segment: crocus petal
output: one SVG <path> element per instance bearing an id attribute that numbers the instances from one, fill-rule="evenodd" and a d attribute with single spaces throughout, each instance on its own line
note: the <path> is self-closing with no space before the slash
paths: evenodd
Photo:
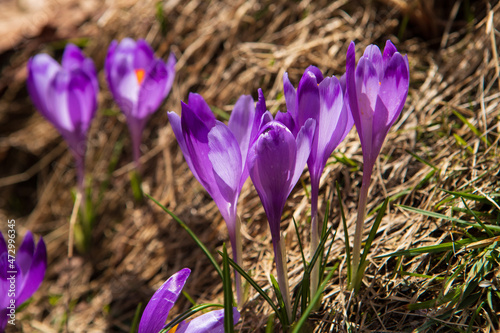
<path id="1" fill-rule="evenodd" d="M 57 73 L 61 70 L 61 66 L 47 54 L 39 54 L 29 60 L 28 65 L 28 74 L 27 85 L 28 91 L 35 106 L 45 118 L 47 118 L 52 124 L 56 121 L 53 114 L 49 110 L 47 104 L 47 94 L 50 84 Z"/>
<path id="2" fill-rule="evenodd" d="M 308 159 L 311 151 L 312 141 L 315 133 L 316 121 L 313 119 L 308 119 L 297 135 L 296 142 L 296 158 L 292 176 L 286 197 L 288 196 L 298 181 L 302 173 Z"/>
<path id="3" fill-rule="evenodd" d="M 71 118 L 68 102 L 68 88 L 71 78 L 70 73 L 63 71 L 59 71 L 55 76 L 48 88 L 47 95 L 47 104 L 50 115 L 49 119 L 54 119 L 54 125 L 60 130 L 72 132 L 74 129 L 74 125 Z"/>
<path id="4" fill-rule="evenodd" d="M 23 241 L 19 249 L 18 254 L 16 260 L 20 268 L 24 275 L 27 274 L 32 263 L 34 251 L 35 251 L 35 244 L 32 233 L 29 230 L 24 237 Z"/>
<path id="5" fill-rule="evenodd" d="M 397 52 L 397 50 L 393 43 L 389 40 L 387 40 L 383 53 L 383 59 L 384 63 L 387 63 L 390 58 Z"/>
<path id="6" fill-rule="evenodd" d="M 379 48 L 375 45 L 369 45 L 365 50 L 365 51 L 362 57 L 367 58 L 368 62 L 372 64 L 373 68 L 374 67 L 378 74 L 378 78 L 379 82 L 381 81 L 384 73 L 384 67 L 383 62 L 382 55 Z"/>
<path id="7" fill-rule="evenodd" d="M 319 116 L 319 111 L 320 107 L 319 102 L 319 94 L 318 83 L 315 75 L 311 71 L 306 71 L 300 80 L 299 85 L 297 91 L 298 109 L 298 113 L 296 118 L 296 122 L 299 127 L 303 126 L 308 119 L 313 119 L 318 120 Z"/>
<path id="8" fill-rule="evenodd" d="M 285 125 L 292 133 L 295 137 L 297 134 L 299 129 L 295 122 L 292 115 L 288 112 L 282 112 L 278 111 L 275 116 L 275 120 Z"/>
<path id="9" fill-rule="evenodd" d="M 95 92 L 95 88 L 91 79 L 84 71 L 76 69 L 71 74 L 70 82 L 68 84 L 68 102 L 71 121 L 78 127 L 80 131 L 86 133 L 95 114 L 97 107 L 97 96 Z"/>
<path id="10" fill-rule="evenodd" d="M 272 121 L 262 128 L 258 137 L 251 149 L 248 160 L 250 176 L 262 202 L 268 218 L 273 239 L 279 239 L 279 231 L 281 215 L 290 187 L 292 187 L 291 182 L 295 166 L 297 150 L 295 139 L 292 133 L 282 124 L 276 121 Z"/>
<path id="11" fill-rule="evenodd" d="M 6 328 L 8 321 L 9 317 L 8 316 L 8 309 L 5 308 L 0 310 L 0 332 L 4 332 Z"/>
<path id="12" fill-rule="evenodd" d="M 208 135 L 208 140 L 209 150 L 208 157 L 211 163 L 213 169 L 215 181 L 218 189 L 225 201 L 221 203 L 216 202 L 221 212 L 227 211 L 231 208 L 235 211 L 237 198 L 240 191 L 240 180 L 242 169 L 242 159 L 239 145 L 232 131 L 223 123 L 217 121 L 215 126 L 211 129 Z M 224 216 L 226 221 L 231 218 Z M 228 205 L 234 207 L 227 207 Z"/>
<path id="13" fill-rule="evenodd" d="M 131 116 L 137 119 L 145 119 L 147 118 L 156 111 L 166 96 L 165 86 L 167 82 L 169 74 L 166 66 L 164 62 L 160 60 L 156 60 L 150 68 L 139 89 L 139 95 L 137 103 L 137 109 Z"/>
<path id="14" fill-rule="evenodd" d="M 391 127 L 401 112 L 407 97 L 409 86 L 409 73 L 407 67 L 407 59 L 403 58 L 400 53 L 395 53 L 388 63 L 381 84 L 379 94 L 380 98 L 388 110 L 387 122 L 384 125 Z"/>
<path id="15" fill-rule="evenodd" d="M 296 91 L 294 87 L 291 83 L 288 76 L 288 73 L 285 72 L 283 76 L 284 92 L 286 102 L 287 110 L 292 116 L 292 117 L 296 119 L 297 117 L 296 95 Z"/>
<path id="16" fill-rule="evenodd" d="M 228 123 L 228 126 L 230 130 L 234 135 L 241 150 L 241 156 L 245 162 L 251 138 L 256 113 L 253 98 L 248 95 L 242 95 L 235 104 Z"/>
<path id="17" fill-rule="evenodd" d="M 174 112 L 168 112 L 167 114 L 174 133 L 183 154 L 187 164 L 197 180 L 199 178 L 190 156 L 190 154 L 185 142 L 184 135 L 182 131 L 181 118 Z"/>
<path id="18" fill-rule="evenodd" d="M 224 333 L 224 310 L 215 310 L 202 315 L 186 323 L 181 323 L 175 333 Z M 235 306 L 233 309 L 233 321 L 235 325 L 240 319 L 240 314 Z"/>
<path id="19" fill-rule="evenodd" d="M 65 70 L 70 71 L 76 69 L 81 68 L 83 63 L 86 59 L 84 55 L 81 51 L 76 45 L 70 43 L 66 45 L 63 55 L 61 63 L 62 66 Z"/>
<path id="20" fill-rule="evenodd" d="M 42 282 L 45 275 L 47 264 L 47 258 L 46 247 L 44 242 L 42 238 L 40 238 L 33 255 L 33 259 L 30 267 L 28 272 L 23 276 L 23 280 L 20 285 L 16 299 L 18 305 L 22 304 L 26 300 L 33 295 L 34 292 L 38 289 Z"/>
<path id="21" fill-rule="evenodd" d="M 150 67 L 154 60 L 154 52 L 150 45 L 143 39 L 139 39 L 135 44 L 135 46 L 133 49 L 133 69 L 146 69 Z"/>
<path id="22" fill-rule="evenodd" d="M 174 274 L 156 291 L 144 310 L 144 311 L 139 324 L 139 333 L 155 333 L 160 331 L 165 325 L 169 312 L 173 306 L 182 290 L 185 283 L 190 274 L 190 269 L 186 268 Z"/>
<path id="23" fill-rule="evenodd" d="M 322 73 L 320 69 L 312 65 L 307 68 L 306 68 L 305 72 L 309 72 L 313 73 L 316 78 L 317 83 L 320 84 L 323 80 L 324 78 Z"/>

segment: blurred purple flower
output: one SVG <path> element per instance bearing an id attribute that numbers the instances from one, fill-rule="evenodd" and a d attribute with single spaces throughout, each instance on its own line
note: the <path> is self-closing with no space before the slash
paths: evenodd
<path id="1" fill-rule="evenodd" d="M 390 128 L 399 116 L 404 106 L 409 91 L 409 65 L 407 56 L 402 56 L 388 39 L 383 54 L 376 45 L 369 45 L 356 66 L 355 57 L 355 45 L 352 41 L 347 51 L 346 72 L 346 83 L 349 102 L 355 124 L 361 143 L 363 158 L 363 177 L 358 206 L 358 213 L 353 246 L 352 283 L 355 289 L 359 288 L 363 272 L 358 273 L 361 248 L 361 239 L 366 211 L 367 197 L 373 168 L 386 136 Z"/>
<path id="2" fill-rule="evenodd" d="M 105 62 L 105 74 L 109 87 L 116 102 L 126 116 L 128 125 L 132 140 L 134 159 L 137 167 L 139 167 L 140 147 L 142 132 L 146 123 L 151 115 L 156 111 L 171 89 L 175 74 L 175 56 L 171 53 L 166 63 L 162 60 L 155 57 L 152 49 L 146 41 L 141 39 L 136 42 L 132 39 L 126 38 L 119 43 L 115 40 L 110 44 Z"/>
<path id="3" fill-rule="evenodd" d="M 23 241 L 17 252 L 14 260 L 9 256 L 8 247 L 2 234 L 0 232 L 0 333 L 5 330 L 8 320 L 15 318 L 15 309 L 32 296 L 42 283 L 45 273 L 47 265 L 47 257 L 45 243 L 41 237 L 36 247 L 32 233 L 28 231 L 25 236 Z"/>
<path id="4" fill-rule="evenodd" d="M 190 274 L 190 269 L 184 268 L 170 277 L 154 294 L 144 310 L 139 326 L 138 333 L 157 333 L 166 326 L 166 322 L 169 312 L 173 307 L 187 280 Z M 188 322 L 181 322 L 176 329 L 176 333 L 224 333 L 224 310 L 216 310 L 204 314 Z M 233 308 L 233 319 L 235 324 L 239 321 L 240 315 L 236 308 Z"/>
<path id="5" fill-rule="evenodd" d="M 79 187 L 82 188 L 84 177 L 84 157 L 86 149 L 86 138 L 90 123 L 95 114 L 97 107 L 98 84 L 96 71 L 93 62 L 90 58 L 86 58 L 79 48 L 72 44 L 68 44 L 65 49 L 62 60 L 62 66 L 46 54 L 38 54 L 28 61 L 28 69 L 27 88 L 33 102 L 42 115 L 56 127 L 68 144 L 70 149 L 76 160 Z"/>
<path id="6" fill-rule="evenodd" d="M 241 96 L 236 103 L 230 117 L 228 125 L 216 120 L 215 116 L 208 105 L 200 95 L 191 93 L 188 99 L 188 105 L 181 101 L 182 111 L 182 118 L 174 112 L 168 112 L 169 120 L 187 163 L 194 176 L 204 187 L 216 203 L 225 221 L 227 226 L 235 261 L 241 266 L 241 247 L 239 221 L 237 213 L 237 203 L 241 189 L 248 176 L 247 158 L 249 146 L 256 136 L 265 107 L 263 93 L 259 89 L 259 100 L 256 107 L 252 97 L 247 95 Z M 236 289 L 240 301 L 240 293 L 239 278 L 236 278 Z"/>
<path id="7" fill-rule="evenodd" d="M 271 120 L 263 125 L 249 152 L 248 161 L 250 176 L 260 198 L 266 213 L 271 232 L 279 285 L 284 299 L 287 313 L 290 318 L 291 312 L 285 254 L 280 243 L 280 228 L 281 216 L 287 199 L 300 177 L 310 153 L 315 129 L 315 119 L 307 119 L 295 137 L 288 127 L 276 120 Z M 268 112 L 264 119 L 273 119 Z"/>

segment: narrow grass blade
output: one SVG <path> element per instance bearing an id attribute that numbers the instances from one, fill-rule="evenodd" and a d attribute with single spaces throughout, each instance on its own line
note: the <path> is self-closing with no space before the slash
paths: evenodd
<path id="1" fill-rule="evenodd" d="M 207 257 L 214 267 L 221 278 L 223 275 L 221 270 L 215 259 L 206 247 L 201 241 L 187 225 L 174 214 L 155 199 L 148 194 L 143 193 L 167 213 L 178 223 L 185 229 L 195 242 L 201 249 Z"/>
<path id="2" fill-rule="evenodd" d="M 407 149 L 405 151 L 413 157 L 418 161 L 426 165 L 427 165 L 433 169 L 437 171 L 439 171 L 439 168 L 438 168 L 434 165 L 428 161 L 420 157 L 411 151 Z"/>
<path id="3" fill-rule="evenodd" d="M 480 230 L 484 229 L 483 228 L 480 224 L 474 223 L 473 223 L 456 218 L 451 217 L 438 213 L 428 211 L 424 210 L 403 205 L 397 205 L 397 207 L 399 207 L 408 211 L 409 211 L 421 214 L 427 216 L 439 219 L 442 219 L 473 227 L 477 228 Z M 496 232 L 500 232 L 500 226 L 491 225 L 487 225 L 487 227 L 491 230 Z"/>
<path id="4" fill-rule="evenodd" d="M 173 320 L 163 327 L 163 329 L 158 333 L 168 333 L 171 329 L 196 313 L 204 310 L 211 307 L 223 308 L 225 306 L 218 304 L 208 303 L 210 304 L 204 304 L 192 307 L 190 309 L 174 318 Z"/>
<path id="5" fill-rule="evenodd" d="M 473 133 L 485 143 L 488 148 L 491 144 L 485 135 L 484 135 L 471 123 L 461 114 L 455 110 L 452 110 L 453 114 L 459 118 Z"/>
<path id="6" fill-rule="evenodd" d="M 301 255 L 304 268 L 305 270 L 307 266 L 307 261 L 306 261 L 303 249 L 303 246 L 301 241 L 299 232 L 298 227 L 296 221 L 294 217 L 292 217 L 292 220 L 294 224 L 295 229 L 298 242 Z"/>
<path id="7" fill-rule="evenodd" d="M 448 194 L 465 199 L 466 199 L 483 203 L 490 204 L 492 203 L 487 199 L 487 198 L 483 196 L 465 192 L 450 191 L 443 189 L 440 190 Z"/>
<path id="8" fill-rule="evenodd" d="M 422 254 L 431 253 L 436 253 L 453 250 L 457 250 L 462 248 L 467 245 L 472 243 L 473 241 L 469 239 L 460 240 L 453 242 L 449 242 L 436 245 L 426 246 L 413 249 L 402 250 L 387 254 L 374 257 L 377 259 L 380 258 L 402 256 L 414 256 Z"/>
<path id="9" fill-rule="evenodd" d="M 132 333 L 136 333 L 138 329 L 138 327 L 141 317 L 142 303 L 139 303 L 136 309 L 133 319 L 131 327 L 129 332 Z"/>
<path id="10" fill-rule="evenodd" d="M 274 331 L 274 324 L 273 326 L 274 320 L 274 314 L 271 314 L 268 318 L 266 325 L 266 328 L 265 333 L 273 333 Z"/>
<path id="11" fill-rule="evenodd" d="M 484 224 L 472 210 L 470 210 L 469 206 L 468 206 L 463 197 L 461 199 L 463 203 L 470 215 L 472 215 L 478 224 L 482 226 L 484 230 L 488 235 L 488 236 L 492 238 L 495 236 L 491 230 Z"/>
<path id="12" fill-rule="evenodd" d="M 225 243 L 223 245 L 223 281 L 224 303 L 224 329 L 225 333 L 234 333 L 233 312 L 233 301 L 232 286 L 229 266 L 227 250 Z"/>
<path id="13" fill-rule="evenodd" d="M 312 299 L 309 305 L 304 313 L 302 313 L 301 317 L 297 323 L 293 328 L 292 333 L 297 333 L 302 332 L 301 330 L 307 319 L 315 306 L 315 305 L 319 300 L 324 290 L 338 267 L 338 263 L 337 262 L 325 279 L 321 284 L 316 293 Z"/>
<path id="14" fill-rule="evenodd" d="M 343 225 L 345 241 L 346 262 L 347 266 L 347 285 L 350 285 L 352 276 L 351 273 L 351 263 L 350 244 L 346 220 L 343 206 L 342 202 L 342 198 L 339 185 L 337 181 L 336 183 L 337 195 L 339 200 L 341 215 L 341 217 Z"/>
<path id="15" fill-rule="evenodd" d="M 230 258 L 227 259 L 229 263 L 249 284 L 253 286 L 256 291 L 264 298 L 273 309 L 281 322 L 283 322 L 279 310 L 271 299 L 263 289 L 238 265 Z M 219 253 L 222 255 L 221 251 Z"/>
<path id="16" fill-rule="evenodd" d="M 288 327 L 289 323 L 289 319 L 286 311 L 285 310 L 285 305 L 283 297 L 277 281 L 275 277 L 271 274 L 270 275 L 271 282 L 280 306 L 281 317 L 285 319 L 285 322 L 281 322 L 284 327 Z"/>

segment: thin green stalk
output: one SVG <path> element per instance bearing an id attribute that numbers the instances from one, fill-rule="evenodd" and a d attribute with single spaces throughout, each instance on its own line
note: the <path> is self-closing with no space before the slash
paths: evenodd
<path id="1" fill-rule="evenodd" d="M 225 243 L 223 245 L 223 279 L 224 301 L 224 329 L 225 333 L 234 333 L 233 312 L 233 301 L 232 286 L 227 251 Z"/>
<path id="2" fill-rule="evenodd" d="M 313 179 L 311 181 L 311 232 L 310 255 L 311 260 L 315 252 L 317 251 L 319 242 L 319 230 L 317 209 L 318 207 L 319 180 Z M 319 262 L 316 262 L 313 267 L 310 278 L 310 293 L 311 297 L 316 294 L 317 289 L 319 282 L 319 270 L 320 266 Z"/>

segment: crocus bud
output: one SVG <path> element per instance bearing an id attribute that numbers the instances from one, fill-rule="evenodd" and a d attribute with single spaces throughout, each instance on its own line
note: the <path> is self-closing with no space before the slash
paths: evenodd
<path id="1" fill-rule="evenodd" d="M 350 107 L 362 147 L 364 163 L 364 172 L 372 168 L 381 149 L 382 145 L 389 130 L 399 116 L 404 106 L 408 94 L 409 84 L 409 67 L 407 55 L 403 56 L 397 51 L 395 46 L 388 40 L 382 54 L 379 48 L 374 45 L 369 45 L 356 66 L 355 59 L 355 45 L 352 41 L 347 52 L 346 73 L 346 81 Z"/>
<path id="2" fill-rule="evenodd" d="M 47 265 L 46 245 L 41 237 L 35 247 L 35 244 L 32 233 L 28 231 L 15 257 L 9 256 L 8 247 L 3 235 L 0 232 L 0 291 L 0 331 L 1 333 L 5 330 L 9 318 L 9 313 L 15 313 L 15 309 L 32 296 L 40 286 L 44 278 Z M 8 240 L 13 240 L 9 236 Z"/>
<path id="3" fill-rule="evenodd" d="M 79 186 L 83 187 L 84 158 L 86 147 L 86 138 L 90 123 L 95 114 L 97 106 L 98 85 L 96 71 L 92 60 L 85 57 L 78 47 L 72 44 L 68 44 L 65 49 L 61 66 L 47 54 L 39 54 L 30 59 L 28 63 L 28 72 L 27 87 L 33 103 L 44 117 L 53 124 L 67 142 L 70 149 L 76 160 L 79 182 Z"/>
<path id="4" fill-rule="evenodd" d="M 126 117 L 132 140 L 134 159 L 139 168 L 140 147 L 142 132 L 146 123 L 151 115 L 156 111 L 171 89 L 175 74 L 175 56 L 171 53 L 166 63 L 154 56 L 154 52 L 147 42 L 141 39 L 136 42 L 128 37 L 119 42 L 113 41 L 109 47 L 105 63 L 105 73 L 108 84 L 114 99 Z"/>

